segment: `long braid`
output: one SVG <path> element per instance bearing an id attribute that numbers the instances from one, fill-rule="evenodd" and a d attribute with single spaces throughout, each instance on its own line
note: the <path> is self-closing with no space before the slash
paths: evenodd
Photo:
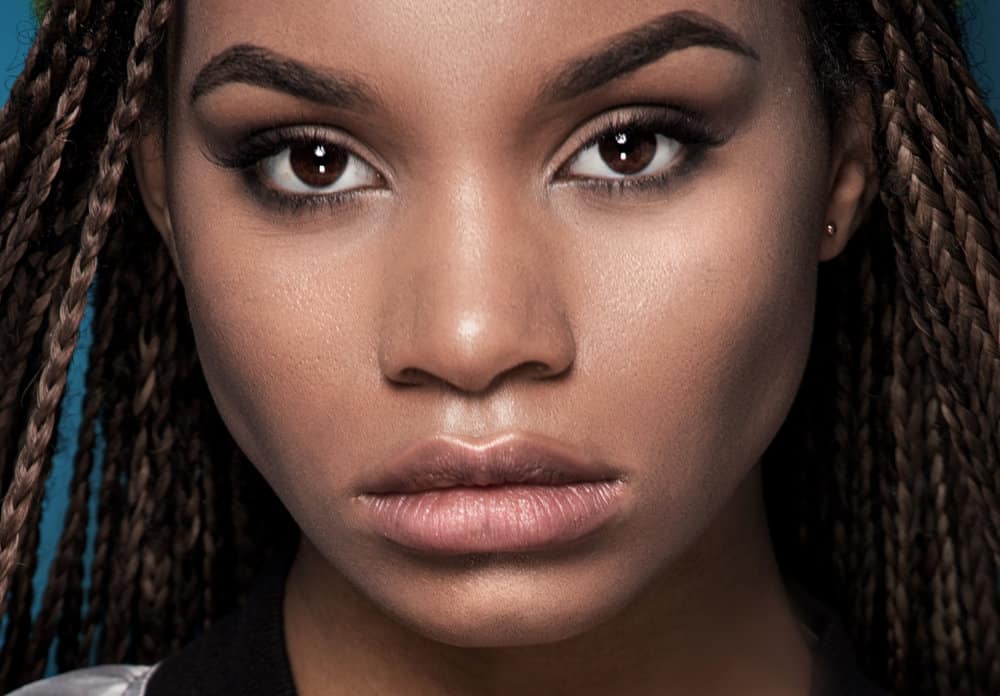
<path id="1" fill-rule="evenodd" d="M 914 499 L 920 496 L 912 487 L 914 477 L 910 464 L 915 458 L 909 447 L 924 435 L 922 408 L 918 400 L 913 400 L 910 392 L 919 358 L 920 344 L 908 321 L 901 296 L 897 295 L 897 309 L 893 328 L 894 346 L 890 397 L 894 416 L 893 424 L 896 449 L 891 466 L 885 466 L 883 496 L 892 502 L 892 508 L 887 507 L 884 521 L 887 564 L 886 573 L 889 656 L 894 690 L 904 694 L 908 684 L 908 660 L 912 621 L 911 602 L 906 584 L 912 565 L 910 557 L 915 530 Z"/>
<path id="2" fill-rule="evenodd" d="M 115 3 L 107 3 L 97 21 L 98 31 L 83 37 L 81 51 L 73 64 L 72 71 L 67 79 L 68 89 L 58 99 L 54 118 L 39 140 L 44 145 L 32 164 L 31 171 L 15 195 L 15 200 L 24 188 L 23 197 L 18 208 L 12 207 L 0 220 L 0 234 L 5 240 L 0 252 L 0 293 L 6 288 L 16 265 L 29 245 L 37 236 L 41 222 L 41 210 L 50 194 L 53 184 L 63 163 L 63 155 L 69 136 L 81 114 L 83 101 L 89 86 L 95 52 L 103 46 L 108 34 L 108 22 Z M 84 13 L 89 12 L 89 1 L 73 8 L 68 21 L 72 26 L 87 20 Z"/>
<path id="3" fill-rule="evenodd" d="M 20 386 L 28 368 L 28 358 L 33 345 L 25 338 L 34 336 L 42 325 L 51 304 L 59 282 L 65 275 L 64 271 L 71 256 L 72 248 L 67 246 L 55 255 L 44 260 L 39 259 L 40 288 L 36 286 L 34 295 L 29 294 L 31 287 L 26 280 L 13 296 L 12 305 L 20 298 L 20 306 L 24 316 L 23 321 L 7 335 L 11 342 L 11 346 L 4 345 L 5 362 L 0 370 L 4 390 L 0 397 L 0 438 L 7 440 L 16 422 L 16 412 L 21 393 Z M 10 471 L 3 467 L 0 471 L 6 486 L 12 473 L 12 466 Z"/>
<path id="4" fill-rule="evenodd" d="M 949 21 L 935 4 L 921 0 L 910 7 L 916 36 L 914 44 L 921 61 L 931 66 L 930 71 L 935 88 L 942 97 L 938 102 L 950 117 L 949 122 L 952 133 L 959 137 L 961 147 L 956 151 L 969 170 L 969 180 L 983 183 L 972 190 L 993 230 L 1000 224 L 1000 190 L 997 186 L 997 168 L 1000 164 L 1000 133 L 997 129 L 993 115 L 984 102 L 966 65 L 967 58 L 962 48 L 949 33 Z"/>
<path id="5" fill-rule="evenodd" d="M 97 523 L 91 572 L 91 579 L 79 653 L 84 660 L 94 651 L 104 657 L 109 636 L 107 628 L 110 622 L 108 608 L 118 567 L 114 541 L 122 519 L 127 516 L 126 502 L 127 472 L 123 464 L 127 456 L 127 442 L 134 436 L 127 415 L 133 390 L 133 366 L 137 363 L 134 340 L 141 319 L 140 312 L 123 312 L 121 308 L 138 306 L 136 298 L 141 292 L 144 278 L 133 270 L 129 261 L 142 254 L 140 247 L 146 240 L 127 225 L 122 225 L 115 236 L 120 243 L 120 263 L 116 264 L 113 277 L 103 286 L 99 284 L 96 302 L 98 312 L 114 318 L 114 333 L 107 338 L 108 346 L 103 359 L 105 364 L 103 379 L 108 403 L 113 404 L 107 417 L 101 421 L 104 426 L 105 444 L 98 498 Z M 122 217 L 130 218 L 131 204 L 125 203 Z"/>
<path id="6" fill-rule="evenodd" d="M 971 693 L 968 662 L 970 648 L 975 651 L 963 626 L 958 605 L 959 567 L 957 561 L 956 540 L 951 501 L 954 495 L 952 482 L 947 480 L 942 454 L 932 454 L 929 482 L 932 504 L 927 505 L 926 515 L 929 545 L 934 554 L 921 570 L 932 578 L 930 604 L 922 614 L 921 628 L 929 624 L 933 641 L 936 687 L 943 693 Z M 932 397 L 927 399 L 927 421 L 932 424 L 939 421 L 939 402 Z M 934 427 L 928 430 L 928 443 L 934 444 Z"/>
<path id="7" fill-rule="evenodd" d="M 90 10 L 90 2 L 73 7 L 67 20 L 67 36 L 53 48 L 50 63 L 42 79 L 32 84 L 44 84 L 44 94 L 33 95 L 33 99 L 41 102 L 35 112 L 35 118 L 40 121 L 49 116 L 45 102 L 49 97 L 49 90 L 55 80 L 56 85 L 65 84 L 66 89 L 56 99 L 55 110 L 47 126 L 32 139 L 29 135 L 30 131 L 22 125 L 18 138 L 27 140 L 31 147 L 24 149 L 36 155 L 24 163 L 26 169 L 17 185 L 6 194 L 6 209 L 0 220 L 0 232 L 5 238 L 1 277 L 7 279 L 12 247 L 20 245 L 32 236 L 29 230 L 32 216 L 44 203 L 49 189 L 59 170 L 69 133 L 80 116 L 80 107 L 87 92 L 96 53 L 101 47 L 107 35 L 106 27 L 99 28 L 95 36 L 85 35 L 77 38 L 81 45 L 76 49 L 71 71 L 64 81 L 58 80 L 52 65 L 67 61 L 70 49 L 67 44 L 73 33 L 78 33 Z M 11 236 L 11 230 L 19 230 L 15 236 Z M 0 288 L 5 287 L 7 282 L 1 282 Z"/>
<path id="8" fill-rule="evenodd" d="M 949 451 L 961 462 L 962 470 L 968 470 L 969 460 L 981 455 L 969 454 L 973 440 L 956 419 L 968 408 L 964 404 L 975 399 L 968 390 L 956 393 L 954 383 L 961 379 L 954 376 L 955 367 L 946 351 L 952 337 L 943 326 L 946 321 L 942 315 L 948 310 L 941 308 L 933 290 L 933 283 L 928 281 L 926 271 L 918 270 L 917 277 L 925 277 L 921 287 L 913 288 L 904 282 L 907 293 L 906 303 L 910 305 L 911 316 L 920 317 L 917 326 L 922 345 L 929 358 L 929 369 L 934 378 L 936 398 L 941 405 L 941 409 L 927 412 L 924 398 L 917 402 L 916 407 L 924 409 L 923 419 L 941 416 L 951 434 Z M 952 651 L 952 661 L 961 659 L 964 652 L 960 632 L 934 633 L 935 641 L 939 648 Z M 907 263 L 912 263 L 919 268 L 921 263 L 929 263 L 929 257 L 925 255 L 921 258 L 920 251 L 923 247 L 919 233 L 909 237 L 914 255 Z M 886 108 L 892 123 L 897 123 L 904 118 L 900 109 L 893 103 L 890 95 Z M 914 224 L 914 218 L 904 210 L 895 233 L 905 235 L 908 227 Z M 942 555 L 939 561 L 953 566 L 954 558 L 949 550 L 950 540 L 944 537 L 940 550 Z M 963 687 L 964 673 L 960 668 L 950 673 L 952 679 L 958 680 L 954 693 L 964 693 L 968 687 Z M 923 467 L 919 464 L 909 474 L 914 481 L 923 480 Z M 901 151 L 909 153 L 914 145 L 903 136 L 899 139 Z M 929 320 L 914 310 L 918 302 L 928 309 Z M 954 592 L 954 585 L 946 584 L 937 589 L 941 592 Z M 889 126 L 890 142 L 902 133 Z M 934 424 L 928 423 L 922 439 L 926 442 Z M 910 573 L 919 578 L 921 566 L 915 565 Z M 914 548 L 915 537 L 911 535 L 906 542 L 907 547 Z M 921 291 L 930 295 L 921 300 Z M 922 320 L 927 322 L 924 329 L 920 329 Z M 904 158 L 910 165 L 914 160 Z M 954 577 L 950 571 L 948 577 Z"/>
<path id="9" fill-rule="evenodd" d="M 71 668 L 81 662 L 77 652 L 82 606 L 83 554 L 85 547 L 91 472 L 93 467 L 96 442 L 96 424 L 100 409 L 104 402 L 103 382 L 106 368 L 104 360 L 114 331 L 117 288 L 114 276 L 109 286 L 110 299 L 103 304 L 94 324 L 93 334 L 95 338 L 86 378 L 86 387 L 73 474 L 70 484 L 67 518 L 51 568 L 36 626 L 30 658 L 36 661 L 36 673 L 44 667 L 59 622 L 58 662 L 61 669 Z M 110 255 L 120 254 L 121 235 L 113 235 L 107 243 Z"/>
<path id="10" fill-rule="evenodd" d="M 877 145 L 883 164 L 883 209 L 874 211 L 891 222 L 895 258 L 888 269 L 875 264 L 868 275 L 864 254 L 848 259 L 859 275 L 821 274 L 821 286 L 862 288 L 862 305 L 881 318 L 875 325 L 862 313 L 860 342 L 850 328 L 838 341 L 857 346 L 856 384 L 881 383 L 887 396 L 869 418 L 857 416 L 857 431 L 836 436 L 839 443 L 858 440 L 857 485 L 836 474 L 834 499 L 851 500 L 848 520 L 809 514 L 831 497 L 810 475 L 801 519 L 778 519 L 773 526 L 805 526 L 811 536 L 782 553 L 783 565 L 804 579 L 817 577 L 815 548 L 824 537 L 823 529 L 855 529 L 854 539 L 881 538 L 880 544 L 864 544 L 860 574 L 836 579 L 852 596 L 844 607 L 864 666 L 876 680 L 902 694 L 998 693 L 982 657 L 997 629 L 996 590 L 984 593 L 988 581 L 995 583 L 995 557 L 982 553 L 983 543 L 996 534 L 986 498 L 1000 488 L 984 469 L 997 452 L 993 423 L 995 358 L 983 347 L 988 303 L 974 304 L 979 292 L 954 228 L 967 223 L 953 220 L 964 203 L 957 193 L 949 204 L 943 186 L 983 179 L 963 178 L 973 164 L 940 149 L 942 138 L 921 130 L 935 125 L 919 107 L 923 123 L 912 118 L 905 98 L 895 88 L 902 79 L 883 50 L 881 35 L 898 29 L 886 29 L 871 17 L 855 16 L 843 21 L 844 36 L 864 26 L 868 32 L 850 44 L 858 76 L 838 83 L 868 87 L 883 124 Z M 865 445 L 869 441 L 878 465 L 879 508 L 866 506 Z M 866 336 L 893 337 L 892 364 L 868 356 L 864 341 Z M 817 334 L 844 317 L 819 304 Z M 871 584 L 863 570 L 881 562 L 886 569 L 884 583 Z M 989 216 L 985 203 L 993 194 L 966 188 L 965 193 Z M 816 403 L 808 369 L 800 399 L 807 405 Z M 834 551 L 828 569 L 837 575 L 844 569 L 844 551 Z M 857 235 L 865 245 L 880 243 L 865 226 Z M 843 368 L 819 360 L 816 370 L 832 375 Z M 957 494 L 966 483 L 973 487 L 968 502 Z M 967 568 L 971 558 L 986 559 L 977 570 Z M 878 278 L 877 290 L 873 297 L 864 284 Z M 827 455 L 832 471 L 839 471 L 831 453 Z M 981 520 L 969 516 L 971 510 L 982 511 Z M 940 150 L 928 154 L 924 142 Z M 835 427 L 852 422 L 842 416 Z M 940 618 L 927 626 L 934 610 Z M 982 161 L 993 161 L 995 148 Z M 803 432 L 803 442 L 816 436 Z M 856 399 L 851 408 L 864 408 Z"/>
<path id="11" fill-rule="evenodd" d="M 149 416 L 155 406 L 152 402 L 157 378 L 157 359 L 160 341 L 153 325 L 154 300 L 150 295 L 149 288 L 144 287 L 139 306 L 139 316 L 147 318 L 135 337 L 137 358 L 134 382 L 136 389 L 131 399 L 130 416 L 139 426 L 130 444 L 131 453 L 128 471 L 127 509 L 130 513 L 122 516 L 118 533 L 118 546 L 125 560 L 112 580 L 112 590 L 108 609 L 109 617 L 104 656 L 107 661 L 119 662 L 126 658 L 131 631 L 127 619 L 135 613 L 133 602 L 139 586 L 137 582 L 143 557 L 142 544 L 151 522 L 152 508 L 157 503 L 152 490 L 152 467 L 148 452 L 151 437 L 148 426 Z M 154 278 L 154 285 L 160 285 L 163 272 L 159 271 L 161 277 Z"/>
<path id="12" fill-rule="evenodd" d="M 961 291 L 956 289 L 949 291 L 948 284 L 959 274 L 948 272 L 953 269 L 952 260 L 933 256 L 934 238 L 946 235 L 946 231 L 939 223 L 943 218 L 935 203 L 939 200 L 928 182 L 930 173 L 918 146 L 907 133 L 912 128 L 898 98 L 891 91 L 883 107 L 887 124 L 887 136 L 890 150 L 898 153 L 899 178 L 907 188 L 896 233 L 907 238 L 914 252 L 920 286 L 911 302 L 920 302 L 926 308 L 925 331 L 921 331 L 925 347 L 931 359 L 931 368 L 939 387 L 943 415 L 953 435 L 953 452 L 965 471 L 981 471 L 995 449 L 992 441 L 995 433 L 984 429 L 981 417 L 983 410 L 976 389 L 971 386 L 969 377 L 962 370 L 956 336 L 949 330 L 950 316 L 962 310 L 947 305 L 943 299 Z M 980 485 L 984 504 L 993 505 L 997 504 L 996 491 Z M 995 532 L 987 528 L 994 554 L 996 554 Z M 945 287 L 939 287 L 932 276 L 945 278 Z M 939 261 L 944 270 L 935 274 L 931 270 Z M 1000 521 L 1000 510 L 992 510 L 993 517 Z"/>
<path id="13" fill-rule="evenodd" d="M 959 548 L 959 561 L 962 572 L 959 610 L 966 608 L 971 658 L 974 670 L 983 676 L 982 688 L 988 693 L 1000 693 L 1000 648 L 996 615 L 997 571 L 988 554 L 979 552 L 977 548 L 964 545 Z M 988 523 L 982 516 L 976 505 L 970 500 L 968 479 L 962 479 L 957 503 L 962 529 L 974 529 Z"/>
<path id="14" fill-rule="evenodd" d="M 99 175 L 88 202 L 88 214 L 83 226 L 81 248 L 73 260 L 71 283 L 61 302 L 57 321 L 46 335 L 43 365 L 28 426 L 25 446 L 20 450 L 11 487 L 4 498 L 0 526 L 0 614 L 6 610 L 7 590 L 16 565 L 25 523 L 38 497 L 38 481 L 43 479 L 44 456 L 53 432 L 55 412 L 65 387 L 68 364 L 76 343 L 87 291 L 96 269 L 96 257 L 104 243 L 107 222 L 112 212 L 128 149 L 134 137 L 133 126 L 141 111 L 145 85 L 151 76 L 155 45 L 160 39 L 172 5 L 171 0 L 144 5 L 137 28 L 135 46 L 129 58 L 128 71 L 129 76 L 109 126 L 107 143 L 99 163 Z"/>
<path id="15" fill-rule="evenodd" d="M 836 418 L 833 425 L 835 451 L 832 464 L 836 484 L 834 491 L 837 512 L 832 515 L 834 552 L 833 558 L 838 576 L 849 577 L 855 573 L 858 563 L 858 549 L 854 541 L 852 519 L 848 512 L 851 502 L 853 482 L 856 478 L 853 468 L 856 455 L 854 437 L 858 427 L 856 407 L 858 393 L 850 358 L 856 353 L 852 338 L 850 309 L 853 299 L 850 286 L 845 283 L 840 287 L 839 310 L 836 319 L 836 348 L 838 357 L 835 363 L 835 380 L 836 390 L 834 400 L 837 409 Z M 844 597 L 837 597 L 837 603 L 843 602 Z"/>
<path id="16" fill-rule="evenodd" d="M 181 409 L 178 424 L 179 434 L 177 446 L 184 449 L 181 459 L 190 475 L 176 477 L 174 487 L 174 506 L 175 518 L 173 584 L 175 589 L 173 606 L 174 630 L 170 645 L 171 650 L 177 650 L 188 640 L 198 626 L 197 615 L 200 604 L 199 584 L 201 569 L 194 556 L 202 531 L 201 500 L 199 495 L 201 487 L 200 478 L 204 465 L 197 429 L 202 424 L 194 420 L 191 409 Z M 182 360 L 178 375 L 180 387 L 189 389 L 190 382 L 199 368 L 195 351 L 188 351 L 188 360 Z M 190 345 L 190 341 L 185 339 L 184 344 Z"/>
<path id="17" fill-rule="evenodd" d="M 117 528 L 118 519 L 124 514 L 122 510 L 124 499 L 121 489 L 121 468 L 116 453 L 121 451 L 121 437 L 112 429 L 108 436 L 103 465 L 98 506 L 98 526 L 95 539 L 90 588 L 87 598 L 87 613 L 83 625 L 84 634 L 80 643 L 80 655 L 89 656 L 98 638 L 99 627 L 106 622 L 106 608 L 108 601 L 108 591 L 107 582 L 113 575 L 114 562 L 112 539 Z M 118 399 L 108 423 L 122 424 L 127 401 Z M 103 654 L 103 644 L 107 632 L 101 632 L 98 654 Z"/>
<path id="18" fill-rule="evenodd" d="M 0 114 L 0 205 L 6 207 L 10 188 L 7 183 L 19 174 L 23 156 L 27 154 L 22 144 L 25 138 L 31 143 L 35 132 L 33 123 L 43 119 L 48 105 L 45 100 L 37 101 L 39 96 L 50 94 L 51 68 L 51 59 L 61 51 L 54 48 L 54 44 L 65 40 L 66 33 L 59 31 L 69 0 L 56 0 L 44 16 L 36 33 L 36 39 L 27 55 L 23 69 L 11 87 L 8 98 Z M 36 74 L 41 59 L 46 56 L 50 57 L 49 63 Z"/>
<path id="19" fill-rule="evenodd" d="M 12 588 L 12 603 L 15 608 L 8 616 L 9 622 L 4 640 L 5 649 L 0 666 L 0 679 L 5 679 L 14 667 L 27 662 L 27 655 L 30 645 L 31 608 L 34 598 L 34 579 L 38 558 L 38 543 L 40 532 L 41 506 L 37 505 L 28 512 L 25 527 L 23 550 L 20 557 L 21 566 L 18 581 Z M 46 322 L 49 327 L 56 323 L 67 274 L 65 268 L 59 271 L 61 282 L 56 282 L 55 298 L 47 313 Z M 52 441 L 46 443 L 45 459 L 51 458 L 56 443 Z M 22 432 L 19 448 L 24 448 L 27 432 Z M 57 403 L 56 418 L 62 405 Z"/>
<path id="20" fill-rule="evenodd" d="M 175 387 L 177 334 L 176 319 L 178 280 L 172 270 L 167 249 L 161 246 L 158 253 L 154 253 L 155 262 L 153 307 L 163 307 L 157 330 L 161 342 L 157 356 L 159 367 L 152 402 L 149 457 L 153 470 L 153 492 L 147 524 L 154 533 L 143 545 L 140 587 L 140 617 L 145 628 L 139 640 L 138 660 L 153 661 L 168 638 L 170 623 L 165 611 L 172 580 L 169 535 L 177 532 L 169 523 L 173 517 L 169 508 L 173 500 L 169 493 L 174 479 L 172 451 L 176 442 L 173 428 L 168 419 L 170 395 Z"/>
<path id="21" fill-rule="evenodd" d="M 965 57 L 953 45 L 944 50 L 940 33 L 955 31 L 936 2 L 872 2 L 872 15 L 845 22 L 845 32 L 866 30 L 852 46 L 860 83 L 871 87 L 876 111 L 882 120 L 879 149 L 882 154 L 884 214 L 892 224 L 897 289 L 891 390 L 885 412 L 893 424 L 891 466 L 879 465 L 886 573 L 885 637 L 891 649 L 887 669 L 875 663 L 865 665 L 897 693 L 998 693 L 993 656 L 998 627 L 996 582 L 997 498 L 1000 493 L 997 470 L 997 349 L 990 307 L 997 301 L 998 270 L 989 255 L 997 247 L 995 169 L 999 151 L 994 124 L 964 66 Z M 861 655 L 878 648 L 878 633 L 854 629 Z M 863 584 L 853 577 L 840 579 L 853 593 L 864 592 Z M 936 95 L 928 95 L 925 75 L 932 74 Z M 923 547 L 917 540 L 926 540 L 927 558 L 913 555 Z M 968 103 L 953 104 L 956 94 Z M 852 623 L 867 621 L 853 614 Z"/>
<path id="22" fill-rule="evenodd" d="M 857 400 L 858 408 L 856 494 L 852 509 L 856 522 L 852 543 L 859 549 L 859 564 L 854 575 L 862 588 L 856 595 L 853 607 L 853 623 L 858 633 L 854 640 L 870 644 L 875 608 L 875 596 L 880 580 L 876 524 L 877 516 L 873 505 L 875 481 L 875 429 L 872 416 L 873 404 L 877 397 L 875 390 L 876 330 L 876 276 L 873 271 L 873 255 L 871 246 L 863 247 L 859 269 L 857 286 L 861 288 L 861 303 L 863 314 L 859 329 L 861 337 L 858 355 L 858 379 Z M 876 656 L 870 654 L 861 657 L 870 660 Z"/>
<path id="23" fill-rule="evenodd" d="M 121 268 L 114 267 L 108 280 L 99 275 L 96 294 L 98 310 L 94 325 L 95 340 L 91 350 L 90 363 L 87 379 L 101 385 L 98 392 L 93 396 L 88 392 L 84 407 L 74 472 L 82 478 L 86 475 L 88 479 L 94 463 L 93 458 L 99 417 L 110 398 L 106 386 L 111 368 L 109 355 L 117 321 L 118 295 L 120 288 Z M 78 556 L 82 551 L 80 544 L 86 545 L 86 526 L 89 519 L 88 505 L 90 496 L 88 485 L 84 484 L 81 488 L 87 490 L 86 499 L 72 520 L 79 520 L 79 532 L 68 540 L 67 591 L 73 594 L 64 602 L 64 610 L 59 617 L 57 663 L 60 669 L 67 669 L 85 664 L 88 654 L 81 643 L 80 635 L 85 625 L 83 598 L 83 565 Z M 109 479 L 117 474 L 117 468 L 104 461 L 102 465 L 103 482 L 112 494 L 117 485 L 109 483 Z M 119 233 L 112 236 L 108 243 L 109 256 L 121 248 L 120 241 L 123 235 Z M 100 500 L 106 511 L 108 500 L 102 487 Z M 97 585 L 97 574 L 92 572 L 90 577 Z M 81 491 L 78 497 L 83 500 L 85 496 Z M 104 520 L 98 519 L 99 528 Z"/>
<path id="24" fill-rule="evenodd" d="M 1000 267 L 996 257 L 996 244 L 986 227 L 979 207 L 959 174 L 969 168 L 962 166 L 951 145 L 949 132 L 931 110 L 932 100 L 924 87 L 920 69 L 914 57 L 915 52 L 893 23 L 898 18 L 883 2 L 875 2 L 876 10 L 886 19 L 885 40 L 886 53 L 896 69 L 902 97 L 911 121 L 921 127 L 912 129 L 915 141 L 923 143 L 937 186 L 928 185 L 931 178 L 925 177 L 919 195 L 935 223 L 932 233 L 940 226 L 945 228 L 932 240 L 932 254 L 941 255 L 943 261 L 935 270 L 949 274 L 942 282 L 950 307 L 962 306 L 962 310 L 952 315 L 960 321 L 955 335 L 961 347 L 967 339 L 972 358 L 979 361 L 980 372 L 989 378 L 981 381 L 984 401 L 1000 387 L 996 382 L 995 370 L 1000 332 Z M 910 4 L 910 12 L 921 15 L 922 4 Z M 951 214 L 947 216 L 937 213 L 945 209 Z M 989 431 L 993 427 L 987 420 L 984 424 Z M 925 36 L 918 33 L 917 40 Z M 953 277 L 958 283 L 949 282 Z"/>

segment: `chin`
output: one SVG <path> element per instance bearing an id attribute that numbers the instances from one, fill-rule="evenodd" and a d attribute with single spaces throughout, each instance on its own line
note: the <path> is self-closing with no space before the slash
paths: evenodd
<path id="1" fill-rule="evenodd" d="M 466 566 L 443 582 L 416 582 L 400 577 L 403 586 L 395 588 L 385 583 L 366 589 L 370 599 L 390 618 L 413 632 L 436 642 L 462 648 L 491 648 L 539 645 L 572 639 L 587 633 L 617 614 L 633 599 L 629 586 L 624 583 L 620 565 L 588 568 L 572 563 L 554 567 L 543 564 L 532 567 L 524 554 L 484 555 L 464 558 Z"/>
<path id="2" fill-rule="evenodd" d="M 411 630 L 430 640 L 460 648 L 492 648 L 528 646 L 546 644 L 572 639 L 588 632 L 608 618 L 614 612 L 611 607 L 591 605 L 581 601 L 567 607 L 563 597 L 561 606 L 533 601 L 521 601 L 499 594 L 491 597 L 483 597 L 482 602 L 474 604 L 444 602 L 441 612 L 427 613 L 427 605 L 417 608 L 417 613 L 394 617 Z"/>

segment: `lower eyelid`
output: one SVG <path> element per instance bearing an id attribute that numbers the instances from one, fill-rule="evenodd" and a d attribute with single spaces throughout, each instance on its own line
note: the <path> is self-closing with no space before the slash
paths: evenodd
<path id="1" fill-rule="evenodd" d="M 707 154 L 715 146 L 710 144 L 685 144 L 678 163 L 656 174 L 643 177 L 598 177 L 572 176 L 554 182 L 559 189 L 565 186 L 589 192 L 597 192 L 604 196 L 640 196 L 670 189 L 683 182 L 690 176 L 694 175 L 701 166 Z"/>
<path id="2" fill-rule="evenodd" d="M 243 185 L 253 204 L 283 215 L 291 216 L 312 211 L 327 213 L 344 213 L 356 208 L 372 188 L 349 189 L 325 194 L 304 194 L 284 193 L 268 186 L 250 172 L 244 172 Z"/>

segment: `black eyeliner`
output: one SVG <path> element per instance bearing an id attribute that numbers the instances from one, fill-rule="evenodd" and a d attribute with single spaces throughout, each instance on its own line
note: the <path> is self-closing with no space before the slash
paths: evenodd
<path id="1" fill-rule="evenodd" d="M 293 214 L 311 211 L 320 212 L 342 212 L 357 202 L 358 194 L 372 189 L 368 188 L 359 188 L 320 194 L 286 194 L 266 185 L 257 173 L 257 165 L 251 165 L 240 172 L 243 187 L 255 201 L 274 211 L 283 214 Z"/>
<path id="2" fill-rule="evenodd" d="M 566 176 L 559 181 L 610 197 L 638 195 L 667 188 L 670 182 L 684 176 L 695 168 L 706 150 L 724 143 L 729 136 L 718 132 L 695 113 L 677 107 L 637 106 L 630 112 L 623 107 L 602 118 L 593 119 L 592 133 L 574 152 L 573 156 L 557 170 L 557 175 L 573 163 L 581 153 L 616 131 L 641 130 L 662 134 L 680 143 L 682 147 L 681 162 L 658 174 L 646 176 L 602 177 Z M 361 193 L 369 196 L 374 187 L 367 187 L 315 194 L 286 194 L 266 184 L 261 172 L 263 162 L 291 147 L 321 144 L 339 149 L 360 160 L 382 177 L 374 167 L 352 149 L 337 142 L 325 129 L 314 126 L 285 126 L 260 129 L 246 135 L 231 145 L 205 153 L 208 158 L 221 168 L 237 171 L 249 196 L 260 205 L 280 214 L 291 215 L 312 211 L 341 212 L 360 202 Z"/>
<path id="3" fill-rule="evenodd" d="M 716 146 L 724 143 L 727 138 L 724 134 L 718 133 L 702 119 L 693 113 L 674 109 L 670 112 L 660 113 L 651 113 L 647 111 L 640 111 L 630 114 L 619 112 L 613 113 L 603 125 L 576 150 L 578 152 L 594 145 L 611 133 L 623 130 L 645 130 L 662 133 L 683 144 Z"/>
<path id="4" fill-rule="evenodd" d="M 236 143 L 219 151 L 213 150 L 211 159 L 219 166 L 228 169 L 249 169 L 264 159 L 275 155 L 290 147 L 320 143 L 331 145 L 352 155 L 357 156 L 347 148 L 332 141 L 328 134 L 316 127 L 292 127 L 256 131 L 243 137 Z"/>
<path id="5" fill-rule="evenodd" d="M 232 145 L 205 153 L 209 159 L 222 168 L 238 172 L 244 189 L 254 201 L 279 214 L 290 215 L 310 211 L 341 212 L 350 207 L 361 192 L 370 191 L 373 187 L 367 187 L 315 194 L 285 194 L 263 182 L 261 167 L 264 161 L 292 147 L 320 144 L 346 152 L 348 156 L 359 159 L 381 176 L 367 161 L 350 148 L 339 143 L 322 128 L 314 126 L 285 126 L 259 129 L 245 135 Z"/>
<path id="6" fill-rule="evenodd" d="M 609 197 L 638 195 L 666 189 L 671 182 L 678 180 L 694 171 L 710 149 L 725 143 L 731 136 L 715 129 L 696 113 L 677 107 L 670 107 L 670 111 L 663 111 L 663 107 L 633 107 L 639 109 L 661 109 L 657 112 L 649 110 L 628 112 L 621 110 L 614 111 L 603 122 L 599 120 L 592 135 L 576 148 L 573 156 L 557 170 L 557 176 L 575 162 L 581 153 L 610 135 L 620 131 L 641 130 L 661 134 L 681 144 L 681 161 L 661 173 L 644 176 L 598 177 L 568 175 L 562 178 L 561 184 L 568 184 Z"/>

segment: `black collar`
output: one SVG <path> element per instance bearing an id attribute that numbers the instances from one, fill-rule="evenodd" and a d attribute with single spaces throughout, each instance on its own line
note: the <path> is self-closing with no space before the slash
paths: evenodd
<path id="1" fill-rule="evenodd" d="M 214 625 L 200 638 L 190 644 L 179 653 L 163 661 L 155 670 L 147 686 L 146 696 L 297 696 L 285 647 L 283 612 L 283 594 L 291 559 L 283 559 L 271 566 L 258 582 L 243 608 Z"/>
<path id="2" fill-rule="evenodd" d="M 203 636 L 158 666 L 147 687 L 146 696 L 296 696 L 284 637 L 283 600 L 285 583 L 291 560 L 291 553 L 264 574 L 243 608 L 214 626 Z M 887 693 L 876 689 L 858 670 L 851 645 L 842 623 L 829 607 L 815 599 L 799 586 L 790 585 L 803 624 L 812 637 L 812 645 L 815 657 L 811 696 L 879 696 Z"/>
<path id="3" fill-rule="evenodd" d="M 799 615 L 800 622 L 809 636 L 814 659 L 810 696 L 888 696 L 888 692 L 882 691 L 870 682 L 860 671 L 856 661 L 854 650 L 842 621 L 831 608 L 814 597 L 800 585 L 793 582 L 787 584 Z"/>

